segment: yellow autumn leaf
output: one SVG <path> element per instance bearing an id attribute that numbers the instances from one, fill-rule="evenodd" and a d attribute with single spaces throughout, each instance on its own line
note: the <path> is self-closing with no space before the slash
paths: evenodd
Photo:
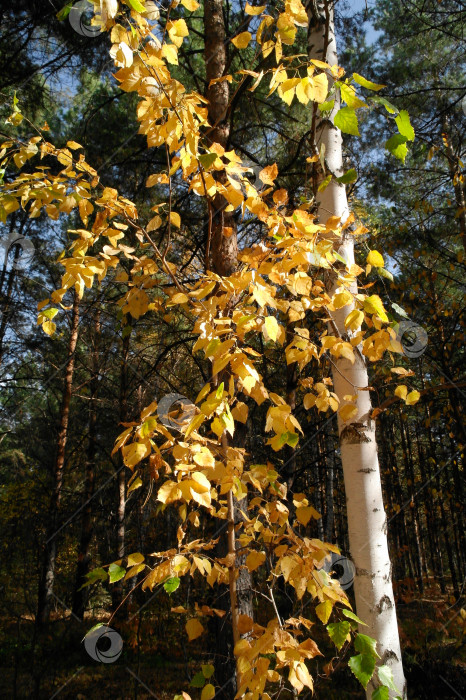
<path id="1" fill-rule="evenodd" d="M 175 212 L 171 211 L 173 212 L 170 212 L 170 223 L 178 228 L 180 228 L 181 224 L 181 219 L 179 214 Z"/>
<path id="2" fill-rule="evenodd" d="M 166 58 L 167 62 L 174 65 L 178 65 L 178 61 L 177 48 L 174 44 L 163 43 L 162 48 L 162 57 Z"/>
<path id="3" fill-rule="evenodd" d="M 135 442 L 122 448 L 122 452 L 124 464 L 130 468 L 132 468 L 137 465 L 140 461 L 149 455 L 151 450 L 145 443 L 139 443 Z"/>
<path id="4" fill-rule="evenodd" d="M 231 412 L 233 417 L 235 421 L 238 421 L 245 424 L 247 422 L 248 414 L 249 410 L 247 405 L 242 402 L 238 402 L 232 410 Z"/>
<path id="5" fill-rule="evenodd" d="M 312 100 L 320 104 L 326 100 L 328 92 L 328 81 L 327 77 L 323 72 L 311 79 L 313 89 Z"/>
<path id="6" fill-rule="evenodd" d="M 172 22 L 168 22 L 167 26 L 168 28 L 168 33 L 172 42 L 179 48 L 183 42 L 183 38 L 189 35 L 188 28 L 184 19 L 179 19 Z"/>
<path id="7" fill-rule="evenodd" d="M 215 688 L 212 684 L 208 684 L 203 687 L 201 695 L 201 700 L 212 700 L 213 697 L 214 699 L 215 693 Z"/>
<path id="8" fill-rule="evenodd" d="M 128 569 L 128 570 L 124 578 L 125 581 L 137 575 L 146 568 L 146 564 L 140 564 L 132 566 Z"/>
<path id="9" fill-rule="evenodd" d="M 73 161 L 73 157 L 71 153 L 68 149 L 62 149 L 58 151 L 57 159 L 59 163 L 68 167 L 72 165 Z"/>
<path id="10" fill-rule="evenodd" d="M 367 263 L 373 266 L 374 267 L 384 267 L 384 260 L 381 254 L 376 250 L 371 250 L 368 255 L 367 258 Z"/>
<path id="11" fill-rule="evenodd" d="M 123 309 L 124 313 L 129 312 L 133 318 L 138 319 L 147 312 L 149 303 L 149 299 L 145 291 L 141 289 L 131 290 L 131 291 L 127 298 L 127 302 Z"/>
<path id="12" fill-rule="evenodd" d="M 243 49 L 247 47 L 250 42 L 252 38 L 252 34 L 248 31 L 246 31 L 241 33 L 234 37 L 231 41 L 235 47 L 239 49 Z"/>
<path id="13" fill-rule="evenodd" d="M 268 316 L 265 320 L 264 324 L 267 335 L 270 340 L 275 341 L 277 340 L 279 330 L 279 326 L 275 317 L 273 316 Z"/>
<path id="14" fill-rule="evenodd" d="M 128 566 L 132 566 L 137 564 L 141 564 L 144 561 L 145 557 L 141 553 L 137 552 L 132 554 L 128 555 Z"/>
<path id="15" fill-rule="evenodd" d="M 368 313 L 377 315 L 382 321 L 386 322 L 388 321 L 388 317 L 385 311 L 381 298 L 377 295 L 371 295 L 365 299 L 363 304 L 364 310 Z"/>
<path id="16" fill-rule="evenodd" d="M 202 635 L 204 631 L 203 625 L 196 618 L 192 618 L 186 622 L 185 628 L 188 635 L 188 638 L 190 642 Z"/>
<path id="17" fill-rule="evenodd" d="M 264 552 L 253 551 L 248 554 L 245 563 L 250 572 L 256 570 L 265 560 L 266 556 Z"/>
<path id="18" fill-rule="evenodd" d="M 345 327 L 351 329 L 349 330 L 355 331 L 359 329 L 364 319 L 364 313 L 359 310 L 355 309 L 349 313 L 345 320 Z"/>
<path id="19" fill-rule="evenodd" d="M 157 499 L 163 503 L 169 503 L 178 500 L 183 496 L 176 482 L 166 481 L 159 490 L 157 495 Z"/>
<path id="20" fill-rule="evenodd" d="M 274 181 L 278 175 L 278 168 L 276 163 L 266 167 L 260 171 L 259 176 L 260 180 L 264 183 L 269 185 L 273 185 Z"/>
<path id="21" fill-rule="evenodd" d="M 55 332 L 56 328 L 56 324 L 53 321 L 47 320 L 43 322 L 42 327 L 43 330 L 47 335 L 52 336 Z"/>
<path id="22" fill-rule="evenodd" d="M 407 389 L 406 385 L 399 385 L 396 389 L 395 391 L 395 395 L 403 400 L 405 400 L 407 395 Z"/>
<path id="23" fill-rule="evenodd" d="M 182 293 L 175 293 L 171 298 L 171 303 L 176 304 L 181 304 L 185 303 L 189 301 L 189 298 L 186 294 Z"/>
<path id="24" fill-rule="evenodd" d="M 406 400 L 406 404 L 409 405 L 413 405 L 418 402 L 420 397 L 420 393 L 416 390 L 413 390 L 407 395 Z"/>
<path id="25" fill-rule="evenodd" d="M 266 5 L 257 6 L 253 6 L 248 3 L 250 2 L 247 2 L 245 8 L 245 13 L 252 16 L 256 16 L 261 14 L 265 9 Z"/>
<path id="26" fill-rule="evenodd" d="M 320 620 L 325 624 L 326 624 L 331 614 L 333 606 L 332 602 L 328 600 L 316 605 L 316 613 Z"/>
<path id="27" fill-rule="evenodd" d="M 181 4 L 189 11 L 193 12 L 197 9 L 199 8 L 199 3 L 195 0 L 181 0 Z"/>
<path id="28" fill-rule="evenodd" d="M 344 290 L 336 294 L 333 299 L 333 304 L 335 309 L 339 309 L 343 307 L 352 303 L 353 299 L 353 295 L 348 290 Z"/>
<path id="29" fill-rule="evenodd" d="M 311 518 L 319 519 L 321 516 L 319 512 L 315 508 L 311 506 L 306 506 L 297 508 L 296 513 L 296 517 L 299 522 L 305 526 L 307 525 Z"/>
<path id="30" fill-rule="evenodd" d="M 73 150 L 82 149 L 83 147 L 82 145 L 76 142 L 71 140 L 72 141 L 67 141 L 67 147 Z"/>
<path id="31" fill-rule="evenodd" d="M 246 634 L 252 630 L 254 625 L 254 622 L 252 618 L 246 614 L 240 614 L 238 618 L 238 629 L 241 635 Z"/>
<path id="32" fill-rule="evenodd" d="M 128 494 L 141 487 L 142 487 L 143 483 L 140 477 L 138 477 L 133 481 L 132 481 L 131 485 L 128 486 L 127 493 Z"/>
<path id="33" fill-rule="evenodd" d="M 339 414 L 342 420 L 346 422 L 350 420 L 356 416 L 358 411 L 356 406 L 352 404 L 346 404 L 339 409 Z"/>

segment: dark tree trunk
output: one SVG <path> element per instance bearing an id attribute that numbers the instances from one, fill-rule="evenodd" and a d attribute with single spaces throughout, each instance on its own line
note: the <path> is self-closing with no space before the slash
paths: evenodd
<path id="1" fill-rule="evenodd" d="M 125 555 L 126 505 L 126 478 L 125 469 L 120 452 L 117 481 L 117 500 L 116 523 L 116 555 L 118 559 L 122 559 Z M 128 333 L 124 338 L 122 344 L 122 353 L 120 377 L 119 415 L 121 424 L 128 420 L 128 367 L 130 343 L 130 334 Z M 113 618 L 123 619 L 124 615 L 123 605 L 124 597 L 124 586 L 122 580 L 112 585 L 112 604 Z"/>
<path id="2" fill-rule="evenodd" d="M 54 469 L 54 479 L 53 490 L 49 508 L 49 524 L 46 535 L 46 541 L 39 587 L 36 623 L 39 628 L 45 626 L 49 620 L 50 608 L 52 600 L 55 575 L 55 568 L 57 549 L 57 529 L 59 521 L 59 510 L 61 498 L 65 460 L 65 451 L 68 433 L 69 416 L 75 360 L 75 352 L 77 343 L 79 327 L 79 298 L 75 291 L 72 312 L 72 320 L 68 348 L 68 359 L 65 371 L 63 392 Z"/>
<path id="3" fill-rule="evenodd" d="M 97 407 L 96 402 L 99 385 L 99 350 L 100 328 L 100 313 L 98 309 L 95 318 L 92 358 L 92 377 L 90 383 L 90 394 L 88 432 L 88 441 L 85 470 L 85 480 L 83 494 L 82 528 L 78 554 L 78 559 L 72 609 L 73 613 L 82 620 L 88 600 L 88 588 L 81 588 L 90 569 L 90 547 L 93 531 L 92 497 L 94 493 L 97 444 L 96 439 L 97 417 Z"/>

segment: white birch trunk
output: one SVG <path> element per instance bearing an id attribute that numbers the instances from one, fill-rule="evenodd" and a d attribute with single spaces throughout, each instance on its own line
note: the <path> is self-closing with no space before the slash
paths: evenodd
<path id="1" fill-rule="evenodd" d="M 357 394 L 357 415 L 348 423 L 338 420 L 347 505 L 350 554 L 356 570 L 354 584 L 358 616 L 368 625 L 359 630 L 376 639 L 380 658 L 379 665 L 386 663 L 391 667 L 396 685 L 402 696 L 406 699 L 406 685 L 403 671 L 388 549 L 386 516 L 384 510 L 374 422 L 370 419 L 371 403 L 369 391 L 357 391 L 356 387 L 368 387 L 368 376 L 365 361 L 357 350 L 354 364 L 343 357 L 335 361 L 333 373 L 334 390 L 343 406 L 342 396 Z M 341 132 L 330 123 L 339 107 L 339 98 L 337 94 L 331 120 L 321 121 L 317 124 L 316 139 L 318 150 L 324 143 L 327 172 L 339 177 L 343 172 L 342 145 Z M 324 3 L 317 3 L 323 14 L 320 22 L 315 23 L 309 34 L 309 58 L 318 58 L 332 65 L 338 64 L 332 10 L 328 3 L 328 30 L 326 39 Z M 344 223 L 349 214 L 345 186 L 334 181 L 319 195 L 318 207 L 319 221 L 324 224 L 330 216 L 339 216 Z M 342 240 L 339 251 L 349 265 L 354 262 L 354 243 L 352 233 L 347 233 Z M 348 336 L 344 323 L 346 317 L 354 307 L 346 306 L 333 313 L 333 321 L 341 336 Z M 374 686 L 370 684 L 367 690 L 367 698 L 371 697 Z M 310 19 L 315 21 L 315 13 L 310 11 Z M 335 292 L 339 283 L 335 283 L 331 292 Z M 351 292 L 358 293 L 356 284 Z M 334 328 L 329 328 L 329 333 L 334 335 Z"/>

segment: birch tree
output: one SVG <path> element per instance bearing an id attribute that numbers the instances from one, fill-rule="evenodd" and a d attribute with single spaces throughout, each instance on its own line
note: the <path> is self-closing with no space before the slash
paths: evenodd
<path id="1" fill-rule="evenodd" d="M 353 361 L 344 357 L 335 358 L 332 374 L 335 393 L 341 398 L 357 395 L 352 403 L 356 408 L 349 420 L 343 421 L 339 413 L 338 421 L 347 505 L 348 526 L 351 558 L 355 567 L 354 587 L 358 614 L 368 626 L 369 635 L 377 640 L 381 663 L 390 665 L 398 689 L 406 696 L 406 684 L 404 678 L 388 547 L 386 514 L 384 508 L 377 448 L 375 425 L 371 417 L 372 412 L 366 363 L 360 349 L 356 348 Z M 332 217 L 337 217 L 344 226 L 350 215 L 345 186 L 335 179 L 343 175 L 342 131 L 332 123 L 341 106 L 338 87 L 335 91 L 333 108 L 327 119 L 317 118 L 317 107 L 314 107 L 314 144 L 317 152 L 323 156 L 325 167 L 319 176 L 319 185 L 329 174 L 333 178 L 323 190 L 317 193 L 317 210 L 320 223 L 325 224 Z M 333 3 L 325 2 L 308 4 L 309 24 L 308 49 L 310 59 L 316 58 L 334 66 L 338 65 L 338 58 L 333 16 Z M 350 331 L 345 323 L 350 311 L 357 309 L 355 304 L 332 311 L 329 329 L 340 337 L 351 340 L 359 331 L 359 326 Z M 348 268 L 355 264 L 354 239 L 350 226 L 341 233 L 338 250 Z M 331 295 L 344 289 L 341 275 L 332 275 L 328 282 Z M 354 298 L 358 293 L 357 282 L 352 284 Z M 370 683 L 367 690 L 368 699 L 372 694 L 373 688 Z"/>
<path id="2" fill-rule="evenodd" d="M 140 576 L 141 590 L 175 592 L 183 577 L 202 576 L 212 589 L 229 585 L 238 697 L 270 697 L 265 689 L 275 684 L 296 694 L 313 689 L 320 651 L 313 636 L 313 624 L 322 624 L 337 651 L 356 649 L 348 664 L 365 689 L 375 672 L 377 641 L 384 662 L 378 670 L 372 698 L 386 699 L 393 684 L 390 660 L 400 662 L 399 648 L 385 636 L 384 624 L 393 632 L 394 611 L 388 570 L 379 571 L 388 562 L 380 488 L 365 366 L 359 354 L 378 360 L 386 350 L 398 351 L 380 296 L 360 293 L 356 280 L 365 270 L 355 265 L 345 199 L 333 180 L 342 166 L 340 133 L 318 118 L 318 104 L 326 111 L 343 70 L 336 65 L 330 8 L 310 42 L 319 57 L 305 61 L 292 44 L 309 19 L 301 0 L 287 0 L 283 10 L 245 4 L 248 31 L 236 31 L 230 41 L 237 51 L 247 50 L 248 69 L 231 67 L 234 75 L 225 75 L 223 6 L 215 0 L 205 6 L 208 99 L 188 89 L 172 74 L 189 33 L 190 14 L 200 8 L 196 0 L 182 0 L 165 15 L 160 38 L 153 33 L 153 23 L 161 16 L 153 2 L 103 0 L 95 4 L 101 31 L 110 30 L 111 54 L 122 91 L 138 93 L 137 117 L 149 148 L 160 148 L 165 157 L 163 169 L 147 177 L 146 188 L 158 188 L 150 198 L 152 216 L 112 187 L 102 185 L 97 171 L 86 162 L 79 143 L 72 141 L 59 150 L 41 135 L 4 144 L 4 164 L 19 168 L 40 153 L 60 172 L 32 172 L 9 178 L 1 196 L 4 217 L 21 206 L 36 216 L 43 210 L 53 218 L 78 206 L 83 228 L 71 231 L 73 243 L 59 261 L 64 269 L 60 287 L 39 305 L 38 321 L 47 335 L 55 334 L 63 299 L 72 292 L 80 299 L 97 279 L 109 278 L 122 290 L 117 302 L 122 314 L 135 319 L 153 313 L 193 329 L 192 353 L 213 371 L 195 400 L 196 413 L 182 431 L 169 431 L 154 400 L 124 427 L 114 446 L 130 473 L 126 494 L 142 486 L 149 473 L 157 482 L 155 498 L 160 512 L 174 508 L 179 522 L 175 541 L 166 551 L 125 553 L 123 537 L 118 538 L 117 560 L 87 575 L 87 583 L 103 581 L 113 584 Z M 360 621 L 339 583 L 328 575 L 323 563 L 338 547 L 309 536 L 308 524 L 321 516 L 310 503 L 310 493 L 297 493 L 283 480 L 280 450 L 297 447 L 304 432 L 293 411 L 300 398 L 304 410 L 338 411 L 348 485 L 352 550 L 360 548 L 359 577 L 368 584 L 357 595 L 377 640 L 356 629 Z M 290 105 L 295 97 L 313 112 L 312 124 L 327 147 L 309 158 L 331 174 L 317 172 L 321 218 L 318 222 L 312 196 L 292 199 L 280 184 L 278 163 L 271 162 L 258 174 L 263 185 L 256 186 L 244 175 L 249 169 L 235 150 L 228 151 L 228 81 L 253 93 L 266 75 L 273 99 Z M 190 197 L 202 197 L 210 216 L 204 264 L 182 265 L 172 248 L 174 230 L 185 235 L 178 201 L 172 196 L 176 180 Z M 262 407 L 256 427 L 266 435 L 267 456 L 261 465 L 236 444 L 238 424 L 247 424 L 250 408 Z M 243 571 L 253 575 L 266 611 L 262 626 L 247 612 L 238 615 L 238 582 Z M 197 601 L 189 609 L 178 605 L 173 612 L 184 616 L 189 643 L 206 633 L 202 620 L 225 612 Z M 199 528 L 199 512 L 228 528 L 228 549 L 225 557 L 215 551 L 216 537 Z M 293 590 L 295 614 L 282 620 L 273 595 L 280 578 Z M 252 245 L 247 236 L 240 252 L 230 214 L 239 210 L 247 226 L 260 228 L 260 242 Z M 288 377 L 286 391 L 266 372 L 268 360 L 298 367 L 301 377 Z M 365 105 L 350 80 L 337 85 L 353 105 Z M 334 123 L 357 122 L 354 109 L 335 113 Z M 13 127 L 22 121 L 16 100 L 8 122 Z M 352 530 L 358 506 L 367 530 Z M 370 522 L 377 526 L 376 540 L 363 541 Z M 379 88 L 355 73 L 355 82 L 372 91 Z M 333 382 L 323 369 L 329 357 L 336 369 Z M 203 699 L 215 696 L 213 682 L 204 684 Z M 316 620 L 304 616 L 307 602 L 312 603 Z M 380 263 L 381 254 L 374 251 L 368 262 Z M 241 510 L 241 522 L 235 512 L 235 498 Z M 126 397 L 120 396 L 120 409 L 125 409 Z M 372 597 L 364 609 L 364 593 Z M 201 681 L 212 678 L 210 667 Z M 371 603 L 382 608 L 375 616 Z M 212 223 L 219 206 L 219 223 Z"/>

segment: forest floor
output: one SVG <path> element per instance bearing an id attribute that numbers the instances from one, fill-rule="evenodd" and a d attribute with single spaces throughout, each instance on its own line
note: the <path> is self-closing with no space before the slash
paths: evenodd
<path id="1" fill-rule="evenodd" d="M 172 624 L 168 624 L 168 609 L 155 617 L 146 614 L 139 628 L 138 617 L 130 626 L 113 624 L 125 640 L 121 655 L 115 663 L 100 663 L 90 659 L 81 642 L 84 635 L 99 619 L 87 619 L 82 624 L 70 617 L 52 620 L 47 634 L 34 644 L 32 620 L 4 624 L 0 635 L 0 698 L 27 698 L 68 700 L 146 700 L 150 698 L 173 700 L 174 695 L 184 689 L 196 700 L 202 691 L 189 686 L 189 680 L 200 670 L 201 665 L 213 661 L 212 651 L 202 646 L 202 638 L 191 644 L 187 644 L 183 616 L 171 616 Z M 422 599 L 401 601 L 397 606 L 410 700 L 456 700 L 466 697 L 465 621 L 459 605 L 426 596 Z M 340 664 L 329 680 L 322 674 L 317 678 L 314 697 L 318 700 L 347 700 L 365 696 L 345 664 Z M 332 652 L 325 638 L 315 639 L 328 659 Z M 322 661 L 314 659 L 313 677 L 322 672 Z M 285 700 L 289 695 L 285 692 L 280 695 Z"/>

